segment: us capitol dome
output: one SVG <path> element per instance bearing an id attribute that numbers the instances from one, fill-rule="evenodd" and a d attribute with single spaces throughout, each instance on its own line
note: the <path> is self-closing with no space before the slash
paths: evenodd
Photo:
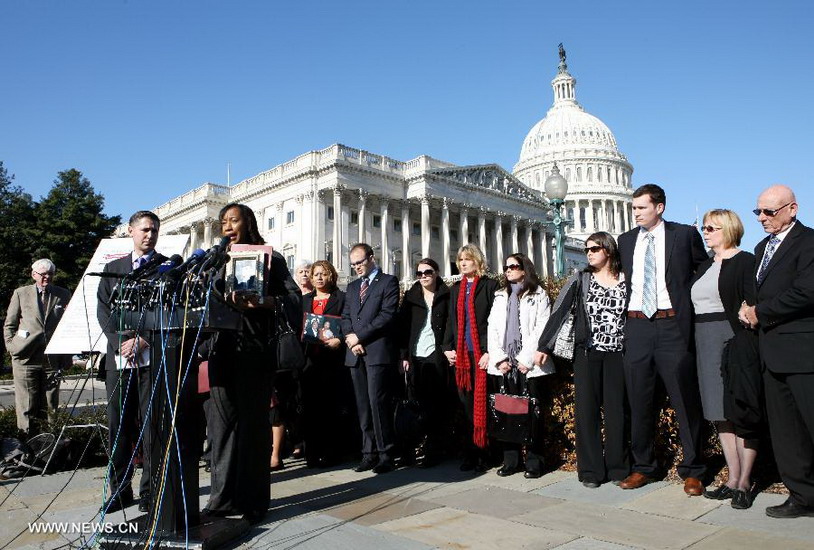
<path id="1" fill-rule="evenodd" d="M 619 150 L 613 133 L 600 119 L 586 112 L 576 99 L 576 79 L 568 73 L 565 50 L 560 44 L 560 61 L 557 74 L 551 83 L 554 94 L 554 102 L 544 118 L 533 126 L 523 142 L 519 159 L 512 174 L 530 188 L 543 192 L 545 182 L 555 163 L 569 184 L 565 202 L 565 212 L 573 224 L 567 231 L 568 236 L 583 240 L 595 231 L 607 231 L 616 237 L 633 226 L 631 204 L 633 167 Z"/>

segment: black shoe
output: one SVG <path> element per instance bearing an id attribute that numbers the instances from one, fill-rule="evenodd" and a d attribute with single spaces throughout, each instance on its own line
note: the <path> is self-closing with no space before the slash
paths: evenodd
<path id="1" fill-rule="evenodd" d="M 779 518 L 814 517 L 814 507 L 805 506 L 795 503 L 790 498 L 781 505 L 768 507 L 766 509 L 766 515 L 770 517 Z"/>
<path id="2" fill-rule="evenodd" d="M 735 489 L 733 492 L 731 504 L 731 508 L 741 510 L 751 508 L 753 501 L 752 491 L 748 490 L 744 491 Z"/>
<path id="3" fill-rule="evenodd" d="M 246 520 L 250 525 L 256 525 L 262 522 L 265 517 L 266 513 L 264 512 L 252 512 L 250 513 L 246 513 L 242 515 L 242 519 Z"/>
<path id="4" fill-rule="evenodd" d="M 466 472 L 475 470 L 477 461 L 474 458 L 468 457 L 463 459 L 463 461 L 459 467 L 460 471 Z"/>
<path id="5" fill-rule="evenodd" d="M 149 493 L 144 493 L 139 496 L 139 501 L 138 508 L 139 512 L 147 512 L 149 509 L 151 498 Z"/>
<path id="6" fill-rule="evenodd" d="M 415 465 L 419 468 L 429 468 L 438 464 L 439 462 L 438 458 L 434 455 L 422 455 L 417 458 Z"/>
<path id="7" fill-rule="evenodd" d="M 130 506 L 134 503 L 134 497 L 132 489 L 125 489 L 117 494 L 114 492 L 108 500 L 107 500 L 101 510 L 106 513 L 111 513 L 119 511 Z"/>
<path id="8" fill-rule="evenodd" d="M 703 496 L 708 499 L 719 500 L 726 500 L 732 498 L 735 490 L 724 484 L 714 490 L 710 491 L 704 490 Z"/>
<path id="9" fill-rule="evenodd" d="M 600 487 L 600 483 L 590 480 L 583 480 L 582 483 L 584 487 L 588 488 L 595 489 Z"/>
<path id="10" fill-rule="evenodd" d="M 481 473 L 488 471 L 492 467 L 488 460 L 481 458 L 475 463 L 474 469 L 476 472 Z"/>
<path id="11" fill-rule="evenodd" d="M 377 474 L 382 474 L 390 472 L 395 470 L 395 465 L 391 460 L 387 459 L 381 461 L 372 468 L 372 471 Z"/>
<path id="12" fill-rule="evenodd" d="M 205 517 L 214 518 L 221 518 L 231 516 L 235 516 L 240 515 L 240 512 L 233 510 L 214 510 L 204 507 L 200 512 L 201 516 Z"/>
<path id="13" fill-rule="evenodd" d="M 520 471 L 518 467 L 509 467 L 504 465 L 496 471 L 498 476 L 502 477 L 506 477 L 514 474 Z"/>
<path id="14" fill-rule="evenodd" d="M 524 478 L 529 479 L 536 479 L 542 477 L 543 473 L 539 470 L 526 470 L 524 473 Z"/>
<path id="15" fill-rule="evenodd" d="M 365 458 L 352 470 L 358 473 L 363 472 L 374 469 L 378 463 L 378 459 L 370 457 L 369 458 Z"/>

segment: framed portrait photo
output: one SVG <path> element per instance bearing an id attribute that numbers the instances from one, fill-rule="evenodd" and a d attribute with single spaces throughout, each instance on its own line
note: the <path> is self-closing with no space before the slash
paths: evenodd
<path id="1" fill-rule="evenodd" d="M 337 316 L 316 314 L 314 313 L 304 313 L 302 341 L 306 343 L 318 343 L 323 344 L 329 340 L 336 338 L 343 339 L 340 322 L 342 317 Z"/>
<path id="2" fill-rule="evenodd" d="M 226 267 L 226 292 L 236 292 L 250 294 L 255 294 L 261 297 L 266 296 L 266 255 L 263 251 L 247 250 L 245 251 L 233 251 L 229 253 L 230 260 Z"/>

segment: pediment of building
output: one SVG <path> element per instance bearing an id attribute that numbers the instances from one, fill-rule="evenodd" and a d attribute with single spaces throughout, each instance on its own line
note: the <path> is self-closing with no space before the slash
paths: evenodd
<path id="1" fill-rule="evenodd" d="M 497 164 L 488 164 L 486 165 L 479 165 L 443 168 L 429 170 L 428 174 L 454 180 L 463 185 L 477 187 L 541 204 L 545 204 L 539 193 L 534 191 Z"/>

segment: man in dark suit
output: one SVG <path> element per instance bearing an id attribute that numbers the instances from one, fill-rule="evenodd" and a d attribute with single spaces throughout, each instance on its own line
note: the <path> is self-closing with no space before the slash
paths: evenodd
<path id="1" fill-rule="evenodd" d="M 148 334 L 121 333 L 111 320 L 111 297 L 120 279 L 106 277 L 101 280 L 98 291 L 97 317 L 108 342 L 105 364 L 105 380 L 108 402 L 107 410 L 110 444 L 112 451 L 109 477 L 110 481 L 109 500 L 104 504 L 107 513 L 119 510 L 132 504 L 134 499 L 131 483 L 133 468 L 131 461 L 141 430 L 140 426 L 144 426 L 141 444 L 143 465 L 140 487 L 139 511 L 147 511 L 150 499 L 150 463 L 149 458 L 152 440 L 146 415 L 152 388 L 151 381 L 151 370 L 160 358 L 151 356 L 150 339 Z M 160 221 L 155 213 L 148 211 L 137 211 L 129 220 L 128 232 L 133 242 L 133 252 L 105 265 L 104 272 L 125 276 L 146 263 L 162 262 L 165 258 L 155 251 L 159 230 Z"/>
<path id="2" fill-rule="evenodd" d="M 632 472 L 619 486 L 624 489 L 635 489 L 653 481 L 658 468 L 654 452 L 655 402 L 657 375 L 663 382 L 678 420 L 684 458 L 677 468 L 679 474 L 685 481 L 684 492 L 695 497 L 704 493 L 701 478 L 706 472 L 700 456 L 702 415 L 693 347 L 690 281 L 698 265 L 708 257 L 699 233 L 693 227 L 663 220 L 666 198 L 663 188 L 649 183 L 634 191 L 632 209 L 638 227 L 619 236 L 619 247 L 628 293 L 628 317 L 625 329 L 624 369 L 631 414 L 631 448 L 633 461 Z"/>
<path id="3" fill-rule="evenodd" d="M 814 231 L 797 220 L 798 207 L 793 191 L 786 186 L 776 185 L 764 191 L 759 197 L 754 211 L 768 236 L 755 247 L 756 266 L 757 304 L 741 306 L 740 317 L 742 322 L 758 328 L 760 355 L 764 373 L 766 405 L 772 444 L 780 475 L 790 494 L 785 503 L 767 508 L 766 513 L 769 517 L 788 518 L 814 515 Z"/>
<path id="4" fill-rule="evenodd" d="M 398 346 L 394 331 L 396 315 L 399 303 L 399 287 L 397 279 L 391 275 L 384 274 L 375 262 L 372 248 L 367 243 L 355 244 L 350 253 L 350 262 L 359 278 L 348 285 L 345 302 L 342 313 L 342 329 L 347 347 L 345 365 L 350 367 L 363 442 L 362 450 L 363 460 L 354 470 L 360 472 L 372 469 L 376 473 L 385 473 L 393 470 L 394 434 L 390 409 L 388 386 L 396 365 Z"/>
<path id="5" fill-rule="evenodd" d="M 44 352 L 62 316 L 71 296 L 67 289 L 51 284 L 57 268 L 50 259 L 39 259 L 32 266 L 32 276 L 34 284 L 18 288 L 13 292 L 4 324 L 4 339 L 12 361 L 15 396 L 15 404 L 18 429 L 32 436 L 39 432 L 40 424 L 49 416 L 52 420 L 59 403 L 59 371 L 70 365 L 70 356 L 45 356 Z"/>

